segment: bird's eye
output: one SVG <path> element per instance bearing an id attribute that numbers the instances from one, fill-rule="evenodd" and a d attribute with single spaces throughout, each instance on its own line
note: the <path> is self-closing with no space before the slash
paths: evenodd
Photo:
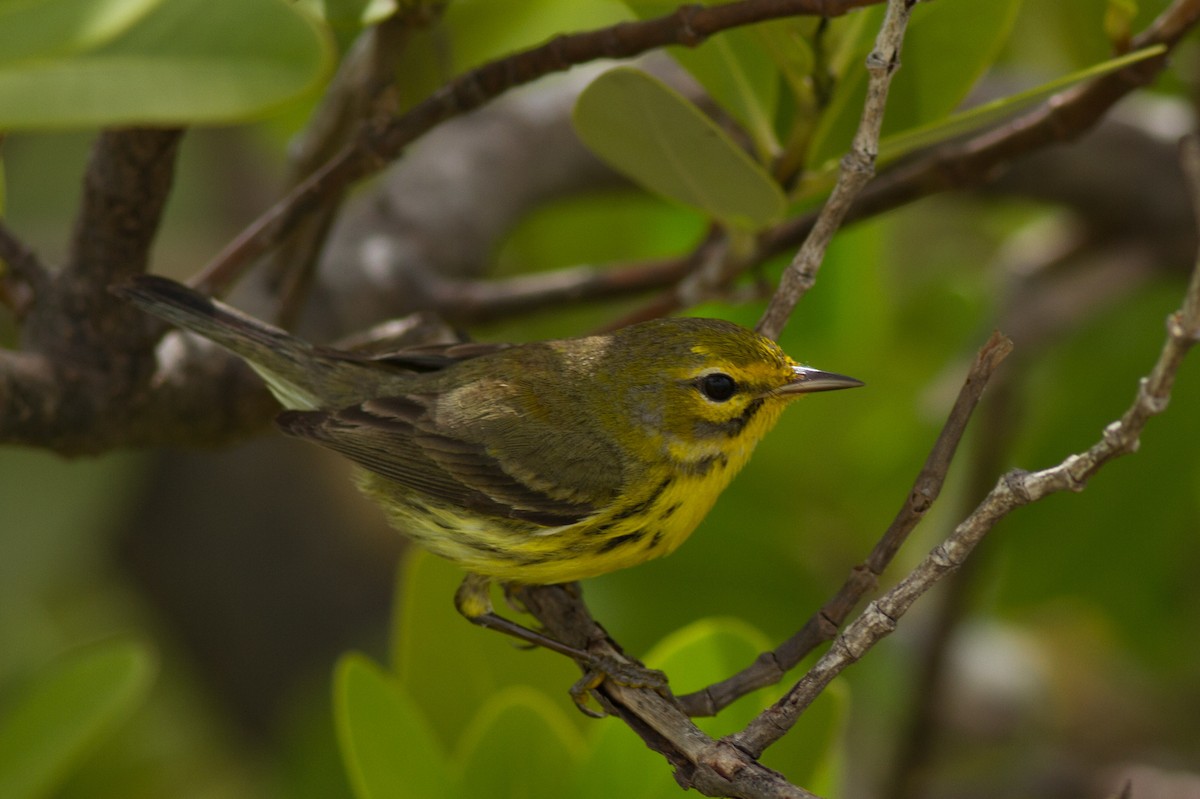
<path id="1" fill-rule="evenodd" d="M 702 393 L 709 399 L 716 402 L 724 402 L 731 398 L 737 390 L 737 385 L 734 379 L 725 373 L 715 372 L 701 377 L 698 384 Z"/>

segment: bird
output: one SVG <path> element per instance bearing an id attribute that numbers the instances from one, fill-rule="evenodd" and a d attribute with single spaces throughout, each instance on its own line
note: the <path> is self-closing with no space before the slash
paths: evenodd
<path id="1" fill-rule="evenodd" d="M 568 583 L 622 569 L 671 553 L 687 539 L 789 403 L 806 394 L 862 386 L 858 379 L 798 364 L 770 339 L 725 320 L 690 317 L 658 318 L 597 335 L 518 344 L 464 343 L 418 346 L 382 354 L 316 346 L 165 277 L 141 274 L 113 290 L 145 311 L 220 345 L 249 363 L 285 409 L 275 419 L 281 432 L 333 450 L 357 465 L 359 488 L 382 506 L 393 526 L 431 552 L 461 566 L 467 573 L 455 596 L 455 607 L 470 621 L 597 666 L 600 678 L 615 671 L 611 664 L 596 664 L 585 652 L 495 613 L 489 585 L 524 586 Z"/>

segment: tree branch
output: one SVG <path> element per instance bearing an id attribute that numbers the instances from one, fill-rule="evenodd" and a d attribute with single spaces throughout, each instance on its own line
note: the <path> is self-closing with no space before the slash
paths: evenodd
<path id="1" fill-rule="evenodd" d="M 116 421 L 130 411 L 129 398 L 140 394 L 153 369 L 151 324 L 143 314 L 107 293 L 107 285 L 145 269 L 171 184 L 181 132 L 176 130 L 133 129 L 103 132 L 94 144 L 84 183 L 84 190 L 67 264 L 51 277 L 42 272 L 36 279 L 42 281 L 22 326 L 25 351 L 0 360 L 0 398 L 13 401 L 0 403 L 0 440 L 38 444 L 64 453 L 100 451 L 131 442 L 124 425 Z"/>
<path id="2" fill-rule="evenodd" d="M 38 294 L 46 289 L 51 278 L 50 274 L 35 253 L 24 244 L 4 221 L 0 218 L 0 260 L 7 264 L 7 269 L 0 271 L 0 302 L 12 309 L 17 318 L 22 318 L 34 303 Z"/>
<path id="3" fill-rule="evenodd" d="M 395 113 L 396 99 L 395 71 L 406 41 L 414 26 L 429 24 L 440 15 L 441 7 L 432 12 L 419 3 L 412 11 L 395 13 L 361 33 L 347 54 L 308 126 L 289 153 L 288 189 L 293 188 L 315 171 L 343 145 L 354 137 L 356 129 L 382 126 Z M 276 250 L 268 271 L 268 281 L 277 289 L 282 286 L 279 310 L 275 322 L 283 328 L 292 328 L 307 296 L 317 264 L 343 196 L 340 192 L 329 195 L 321 208 L 308 215 L 295 232 Z"/>
<path id="4" fill-rule="evenodd" d="M 938 497 L 961 438 L 991 376 L 1011 351 L 1011 341 L 994 332 L 977 354 L 946 421 L 902 506 L 885 532 L 863 563 L 856 566 L 833 597 L 806 621 L 799 631 L 773 651 L 761 654 L 750 666 L 722 681 L 699 691 L 679 698 L 680 705 L 689 716 L 714 715 L 740 697 L 759 688 L 776 683 L 821 643 L 832 639 L 850 613 L 864 596 L 876 587 L 878 578 L 890 564 L 898 550 Z"/>
<path id="5" fill-rule="evenodd" d="M 788 16 L 805 15 L 836 16 L 882 0 L 742 0 L 713 6 L 687 5 L 661 17 L 556 37 L 542 45 L 488 63 L 465 73 L 383 127 L 364 130 L 358 137 L 250 225 L 196 275 L 191 284 L 205 293 L 221 293 L 256 259 L 287 236 L 308 216 L 342 193 L 349 184 L 375 173 L 400 155 L 408 145 L 445 120 L 481 106 L 510 89 L 555 72 L 602 58 L 628 58 L 668 45 L 694 47 L 723 30 Z"/>
<path id="6" fill-rule="evenodd" d="M 1200 253 L 1180 310 L 1168 316 L 1166 341 L 1158 359 L 1148 376 L 1141 379 L 1134 401 L 1122 417 L 1105 428 L 1101 439 L 1086 451 L 1068 456 L 1060 464 L 1034 473 L 1016 469 L 1006 473 L 973 512 L 902 581 L 871 604 L 835 641 L 831 648 L 788 693 L 740 733 L 730 737 L 728 742 L 756 757 L 789 729 L 811 702 L 831 680 L 893 630 L 905 611 L 940 579 L 960 566 L 983 537 L 1003 518 L 1017 508 L 1063 490 L 1082 491 L 1090 478 L 1111 460 L 1136 451 L 1145 422 L 1166 410 L 1174 380 L 1185 355 L 1200 339 Z M 1200 199 L 1200 144 L 1189 138 L 1184 157 L 1195 198 Z"/>
<path id="7" fill-rule="evenodd" d="M 1130 43 L 1134 50 L 1161 44 L 1168 49 L 1162 56 L 1147 59 L 1050 97 L 1030 111 L 1003 124 L 963 140 L 953 141 L 913 155 L 902 164 L 886 169 L 863 188 L 840 222 L 844 223 L 870 218 L 935 193 L 980 185 L 992 179 L 1001 168 L 1020 157 L 1053 144 L 1074 140 L 1092 128 L 1117 102 L 1131 92 L 1150 83 L 1167 66 L 1169 53 L 1200 19 L 1200 0 L 1177 0 Z M 755 268 L 779 254 L 801 247 L 813 232 L 822 211 L 801 215 L 760 233 L 755 252 L 724 273 L 726 285 L 748 269 Z M 669 314 L 686 306 L 687 297 L 673 286 L 668 291 L 621 319 L 621 324 Z M 796 273 L 793 278 L 802 294 L 809 281 Z"/>
<path id="8" fill-rule="evenodd" d="M 772 339 L 778 338 L 796 304 L 815 282 L 818 271 L 834 234 L 846 217 L 857 196 L 873 177 L 887 97 L 892 77 L 900 65 L 900 54 L 911 10 L 918 0 L 889 0 L 886 15 L 873 50 L 867 57 L 868 82 L 866 98 L 859 124 L 849 151 L 842 159 L 837 183 L 818 215 L 802 246 L 782 275 L 779 285 L 756 327 L 756 331 Z"/>
<path id="9" fill-rule="evenodd" d="M 713 797 L 743 797 L 747 799 L 817 799 L 814 795 L 789 783 L 783 776 L 767 768 L 737 749 L 712 739 L 695 725 L 672 700 L 650 689 L 621 686 L 608 679 L 592 692 L 609 713 L 620 718 L 654 750 L 663 755 L 675 768 L 675 778 L 680 785 Z M 547 632 L 559 640 L 606 658 L 629 662 L 628 658 L 593 619 L 578 594 L 562 586 L 521 587 L 519 594 L 520 603 L 543 624 Z"/>

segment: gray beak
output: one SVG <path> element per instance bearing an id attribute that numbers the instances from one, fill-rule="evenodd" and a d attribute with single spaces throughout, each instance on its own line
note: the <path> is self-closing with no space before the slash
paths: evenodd
<path id="1" fill-rule="evenodd" d="M 809 393 L 838 390 L 863 386 L 863 382 L 854 378 L 843 375 L 802 366 L 795 366 L 795 379 L 778 391 L 784 394 L 794 394 Z"/>

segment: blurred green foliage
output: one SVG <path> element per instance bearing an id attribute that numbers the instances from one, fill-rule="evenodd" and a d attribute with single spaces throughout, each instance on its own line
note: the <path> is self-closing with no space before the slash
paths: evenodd
<path id="1" fill-rule="evenodd" d="M 129 572 L 118 545 L 137 515 L 151 458 L 126 454 L 69 464 L 32 451 L 0 450 L 0 794 L 14 799 L 107 797 L 668 796 L 677 792 L 666 765 L 615 720 L 593 722 L 576 713 L 565 693 L 575 669 L 556 655 L 524 651 L 459 619 L 450 604 L 458 573 L 432 558 L 412 557 L 400 575 L 392 627 L 288 694 L 274 733 L 264 741 L 245 732 L 150 594 Z M 1035 204 L 939 198 L 842 231 L 780 343 L 795 358 L 866 380 L 865 390 L 808 398 L 791 409 L 686 546 L 669 558 L 590 581 L 583 587 L 595 615 L 628 650 L 667 670 L 677 693 L 703 686 L 793 632 L 864 556 L 904 500 L 971 357 L 1003 312 L 996 255 L 1013 235 L 1057 212 Z M 1081 495 L 1055 496 L 1006 519 L 979 551 L 966 631 L 1020 665 L 1002 676 L 1029 688 L 1013 702 L 1017 735 L 973 749 L 950 764 L 954 776 L 1020 771 L 1033 741 L 1051 754 L 1078 747 L 1094 759 L 1159 756 L 1200 772 L 1200 635 L 1200 370 L 1188 363 L 1166 416 L 1151 421 L 1138 454 L 1112 463 Z M 893 132 L 944 119 L 988 69 L 1036 86 L 1112 57 L 1112 36 L 1144 27 L 1166 0 L 1023 3 L 938 3 L 918 9 L 888 118 Z M 833 21 L 821 33 L 808 20 L 720 38 L 680 60 L 743 127 L 750 152 L 763 163 L 780 148 L 804 146 L 808 165 L 835 158 L 854 126 L 862 83 L 860 63 L 876 29 L 878 9 Z M 999 467 L 1043 468 L 1091 444 L 1126 407 L 1162 343 L 1164 316 L 1177 306 L 1183 283 L 1166 273 L 1005 366 L 1016 412 Z M 925 610 L 921 604 L 898 632 L 848 673 L 765 759 L 792 779 L 827 795 L 863 794 L 893 754 L 908 711 Z M 677 254 L 702 238 L 712 208 L 690 208 L 630 188 L 548 204 L 521 222 L 497 253 L 497 275 Z M 660 3 L 449 2 L 443 23 L 415 36 L 398 80 L 407 106 L 452 74 L 549 36 L 666 9 Z M 67 239 L 81 148 L 79 136 L 13 138 L 5 147 L 29 157 L 7 165 L 9 218 L 37 230 L 52 252 Z M 176 213 L 158 253 L 159 263 L 198 265 L 228 232 L 229 171 L 207 170 L 203 147 L 185 154 Z M 248 119 L 297 94 L 320 72 L 326 38 L 348 43 L 361 19 L 376 19 L 383 4 L 307 4 L 337 17 L 327 25 L 303 20 L 283 90 L 251 107 L 185 105 L 181 121 Z M 974 430 L 939 504 L 884 581 L 896 579 L 979 499 L 969 475 L 980 437 Z M 587 330 L 638 306 L 634 300 L 548 312 L 471 331 L 481 337 L 526 340 Z M 283 126 L 277 120 L 241 130 L 241 148 L 277 160 Z M 776 694 L 769 688 L 737 703 L 705 729 L 728 732 Z M 36 109 L 47 128 L 89 121 L 47 92 Z M 835 89 L 822 116 L 807 116 L 823 103 L 799 77 L 804 69 L 833 70 Z M 753 325 L 762 307 L 713 303 L 688 310 Z M 103 25 L 62 51 L 73 57 L 124 41 Z M 269 26 L 288 6 L 256 0 L 253 24 Z M 1189 88 L 1178 75 L 1167 75 L 1154 91 L 1180 94 Z M 0 55 L 0 84 L 21 75 Z M 197 97 L 219 97 L 220 82 L 198 88 Z M 214 42 L 202 26 L 186 44 Z M 262 503 L 288 503 L 288 495 L 263 494 Z M 143 16 L 111 17 L 116 29 Z M 785 258 L 763 270 L 776 279 Z"/>

